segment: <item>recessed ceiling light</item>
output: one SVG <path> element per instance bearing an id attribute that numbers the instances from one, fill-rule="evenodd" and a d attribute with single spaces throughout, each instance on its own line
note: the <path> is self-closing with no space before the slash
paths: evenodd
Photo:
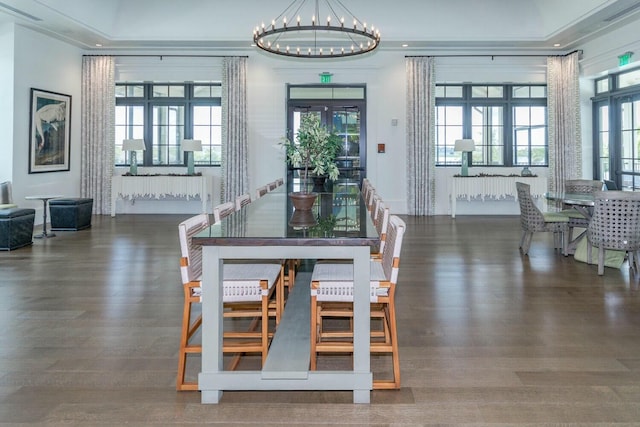
<path id="1" fill-rule="evenodd" d="M 97 47 L 101 47 L 104 46 L 100 43 L 96 43 L 95 46 Z"/>
<path id="2" fill-rule="evenodd" d="M 554 43 L 554 45 L 552 46 L 556 47 L 560 47 L 560 43 Z"/>
<path id="3" fill-rule="evenodd" d="M 405 48 L 409 46 L 409 45 L 405 43 L 401 45 L 403 46 L 401 47 L 405 47 Z"/>

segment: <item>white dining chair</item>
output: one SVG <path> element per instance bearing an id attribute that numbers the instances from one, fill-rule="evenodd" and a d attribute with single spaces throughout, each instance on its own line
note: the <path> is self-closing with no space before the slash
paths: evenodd
<path id="1" fill-rule="evenodd" d="M 392 378 L 373 378 L 373 389 L 400 389 L 400 370 L 395 307 L 395 295 L 400 263 L 400 256 L 406 225 L 398 216 L 392 215 L 389 219 L 387 241 L 381 261 L 370 260 L 370 287 L 371 317 L 382 322 L 382 329 L 371 330 L 371 354 L 387 354 L 391 356 L 392 364 Z M 353 330 L 327 331 L 323 327 L 327 318 L 340 318 L 353 319 L 353 263 L 337 262 L 318 262 L 314 267 L 311 280 L 311 357 L 310 366 L 311 370 L 317 370 L 317 358 L 319 353 L 353 353 Z"/>
<path id="2" fill-rule="evenodd" d="M 279 322 L 283 305 L 283 267 L 278 263 L 260 262 L 262 263 L 225 263 L 223 269 L 223 291 L 224 317 L 230 319 L 246 319 L 250 322 L 248 328 L 243 330 L 224 330 L 223 353 L 236 353 L 228 369 L 235 370 L 239 364 L 241 355 L 248 353 L 260 353 L 262 364 L 266 361 L 270 337 L 274 334 L 269 332 L 269 317 L 275 318 L 276 327 Z M 202 345 L 194 341 L 194 337 L 202 324 L 202 315 L 192 317 L 193 306 L 202 302 L 202 248 L 192 242 L 192 237 L 209 226 L 209 214 L 199 214 L 180 223 L 178 227 L 181 254 L 180 267 L 184 293 L 184 301 L 176 386 L 177 391 L 198 390 L 197 382 L 187 381 L 185 377 L 188 355 L 202 353 Z M 270 303 L 275 298 L 275 303 Z"/>

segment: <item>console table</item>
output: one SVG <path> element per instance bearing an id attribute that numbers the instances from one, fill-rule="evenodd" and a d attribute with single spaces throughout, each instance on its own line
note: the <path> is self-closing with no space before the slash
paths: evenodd
<path id="1" fill-rule="evenodd" d="M 469 200 L 479 198 L 484 202 L 486 198 L 497 200 L 509 197 L 517 199 L 516 182 L 523 182 L 530 185 L 532 197 L 538 198 L 543 197 L 547 190 L 547 178 L 538 176 L 534 177 L 508 176 L 472 176 L 466 177 L 456 176 L 452 178 L 450 199 L 451 213 L 452 218 L 455 218 L 456 210 L 456 202 L 458 198 Z"/>
<path id="2" fill-rule="evenodd" d="M 118 197 L 134 199 L 143 197 L 159 199 L 167 196 L 193 198 L 199 196 L 202 202 L 202 212 L 207 212 L 207 206 L 209 191 L 209 177 L 204 175 L 199 176 L 163 175 L 139 175 L 135 176 L 121 175 L 112 176 L 111 207 L 111 216 L 116 216 L 116 201 Z"/>

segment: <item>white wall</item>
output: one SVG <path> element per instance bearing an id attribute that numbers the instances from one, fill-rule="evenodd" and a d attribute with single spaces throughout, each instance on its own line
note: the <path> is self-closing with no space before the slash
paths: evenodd
<path id="1" fill-rule="evenodd" d="M 0 129 L 3 129 L 2 136 L 0 139 L 0 182 L 9 181 L 13 181 L 14 146 L 13 142 L 14 138 L 13 119 L 14 115 L 13 102 L 14 86 L 13 88 L 14 64 L 13 56 L 14 54 L 14 24 L 0 25 Z"/>
<path id="2" fill-rule="evenodd" d="M 22 207 L 31 207 L 36 209 L 36 223 L 41 223 L 42 203 L 38 201 L 28 201 L 23 198 L 29 195 L 52 194 L 76 197 L 80 195 L 80 133 L 81 75 L 82 51 L 77 48 L 17 25 L 14 32 L 15 39 L 13 97 L 13 145 L 14 149 L 13 164 L 13 199 Z M 71 146 L 70 171 L 29 174 L 29 134 L 30 88 L 34 88 L 71 95 L 72 99 L 70 141 Z"/>

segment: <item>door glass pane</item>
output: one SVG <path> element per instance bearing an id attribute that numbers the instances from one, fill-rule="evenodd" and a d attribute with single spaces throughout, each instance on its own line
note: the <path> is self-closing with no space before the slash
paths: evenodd
<path id="1" fill-rule="evenodd" d="M 619 75 L 619 88 L 624 88 L 640 84 L 640 69 L 639 69 L 628 72 Z"/>
<path id="2" fill-rule="evenodd" d="M 442 165 L 457 165 L 461 164 L 461 153 L 454 152 L 455 140 L 463 138 L 463 106 L 438 106 L 436 109 L 436 139 L 437 143 L 436 150 L 436 163 Z"/>
<path id="3" fill-rule="evenodd" d="M 476 106 L 472 106 L 472 138 L 475 143 L 475 150 L 472 155 L 472 164 L 477 165 L 503 165 L 504 161 L 502 156 L 504 148 L 504 142 L 503 137 L 504 133 L 503 114 L 503 107 Z"/>
<path id="4" fill-rule="evenodd" d="M 124 139 L 144 139 L 144 106 L 116 106 L 115 117 L 115 164 L 128 164 L 127 153 L 122 150 L 122 143 Z M 143 162 L 142 152 L 139 152 L 137 156 L 138 162 Z"/>
<path id="5" fill-rule="evenodd" d="M 341 167 L 360 167 L 360 112 L 356 109 L 343 109 L 333 111 L 332 123 L 334 131 L 342 138 L 342 151 L 339 153 L 338 158 Z"/>
<path id="6" fill-rule="evenodd" d="M 183 157 L 180 148 L 180 142 L 184 137 L 184 106 L 153 106 L 152 142 L 153 148 L 152 154 L 153 160 L 153 164 L 183 164 Z"/>

